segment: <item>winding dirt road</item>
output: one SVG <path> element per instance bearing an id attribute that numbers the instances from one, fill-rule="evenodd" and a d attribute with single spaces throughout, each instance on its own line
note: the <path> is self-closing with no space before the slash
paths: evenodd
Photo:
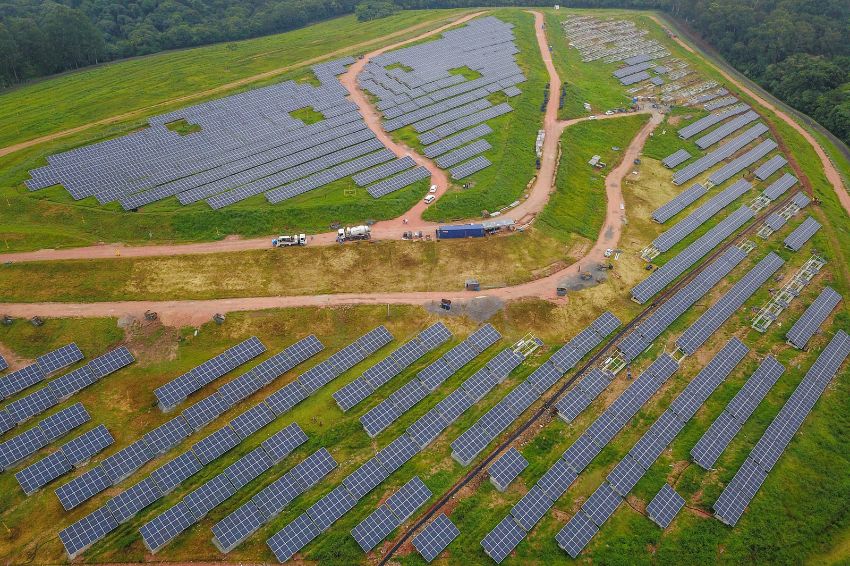
<path id="1" fill-rule="evenodd" d="M 634 159 L 638 157 L 650 135 L 662 120 L 662 115 L 654 111 L 649 121 L 627 147 L 619 164 L 607 175 L 605 183 L 607 202 L 606 217 L 595 244 L 581 260 L 549 276 L 515 286 L 486 290 L 473 297 L 463 291 L 396 293 L 341 294 L 306 296 L 260 297 L 191 301 L 132 301 L 85 303 L 45 303 L 23 304 L 0 303 L 0 311 L 18 317 L 44 316 L 49 317 L 120 317 L 128 315 L 139 317 L 147 310 L 158 312 L 165 325 L 196 325 L 209 321 L 213 314 L 287 307 L 381 304 L 400 304 L 427 305 L 446 297 L 459 304 L 484 297 L 511 300 L 534 297 L 555 300 L 557 284 L 566 278 L 576 276 L 583 265 L 593 264 L 603 261 L 605 249 L 617 247 L 625 217 L 624 201 L 621 189 L 622 180 L 631 172 Z M 529 209 L 539 210 L 547 202 L 554 180 L 559 138 L 565 127 L 580 120 L 557 121 L 558 100 L 551 96 L 544 121 L 547 132 L 540 172 L 527 202 Z M 548 71 L 553 89 L 559 89 L 561 82 L 549 56 L 548 45 L 542 25 L 544 17 L 538 12 L 532 12 L 535 16 L 535 28 L 539 47 Z"/>

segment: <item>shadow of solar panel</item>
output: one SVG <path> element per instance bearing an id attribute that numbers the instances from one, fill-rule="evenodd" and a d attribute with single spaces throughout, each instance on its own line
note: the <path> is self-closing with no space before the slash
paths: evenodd
<path id="1" fill-rule="evenodd" d="M 579 510 L 570 520 L 565 527 L 558 532 L 555 538 L 559 546 L 573 558 L 577 558 L 582 551 L 598 531 L 598 527 L 591 520 L 587 515 Z"/>
<path id="2" fill-rule="evenodd" d="M 526 533 L 515 521 L 510 515 L 504 519 L 491 531 L 482 539 L 480 543 L 486 554 L 492 558 L 497 563 L 501 563 L 516 547 L 525 537 Z"/>
<path id="3" fill-rule="evenodd" d="M 139 531 L 146 546 L 151 552 L 155 553 L 178 535 L 197 522 L 189 507 L 184 502 L 179 502 L 141 527 Z"/>

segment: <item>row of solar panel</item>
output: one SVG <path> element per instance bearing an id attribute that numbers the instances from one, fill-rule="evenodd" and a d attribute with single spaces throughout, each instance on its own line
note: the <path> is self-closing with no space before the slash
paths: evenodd
<path id="1" fill-rule="evenodd" d="M 35 363 L 11 372 L 0 378 L 0 399 L 5 399 L 17 394 L 42 381 L 51 373 L 71 365 L 83 359 L 83 355 L 75 343 L 72 343 L 38 357 Z M 4 359 L 3 370 L 6 367 Z"/>
<path id="2" fill-rule="evenodd" d="M 561 348 L 543 365 L 539 367 L 525 380 L 517 386 L 451 444 L 453 458 L 464 465 L 468 465 L 488 444 L 502 433 L 509 426 L 529 407 L 551 388 L 563 374 L 570 370 L 584 357 L 620 326 L 620 322 L 611 312 L 606 312 Z"/>
<path id="3" fill-rule="evenodd" d="M 839 330 L 807 372 L 803 379 L 775 417 L 733 478 L 725 488 L 713 506 L 716 518 L 731 526 L 735 526 L 751 501 L 803 422 L 850 353 L 850 338 L 845 331 Z"/>
<path id="4" fill-rule="evenodd" d="M 730 157 L 770 130 L 761 121 L 741 134 L 716 149 L 677 171 L 673 175 L 673 184 L 680 185 L 691 180 L 697 176 Z"/>
<path id="5" fill-rule="evenodd" d="M 485 552 L 499 564 L 510 554 L 569 487 L 592 460 L 652 395 L 664 384 L 679 366 L 668 354 L 663 354 L 615 400 L 563 454 L 558 460 L 511 510 L 510 514 L 482 539 L 481 544 Z M 589 509 L 598 506 L 599 496 L 589 498 L 585 504 Z"/>
<path id="6" fill-rule="evenodd" d="M 841 295 L 829 287 L 824 287 L 820 294 L 809 306 L 786 334 L 787 341 L 798 349 L 804 349 L 810 340 L 836 307 L 842 299 Z"/>
<path id="7" fill-rule="evenodd" d="M 346 411 L 365 399 L 380 387 L 384 385 L 411 365 L 425 355 L 450 339 L 452 335 L 449 329 L 442 323 L 437 323 L 421 332 L 410 341 L 401 346 L 385 358 L 369 368 L 360 376 L 337 391 L 333 396 L 341 410 Z"/>
<path id="8" fill-rule="evenodd" d="M 372 513 L 352 529 L 351 533 L 353 537 L 364 552 L 369 552 L 395 529 L 403 523 L 432 496 L 431 492 L 418 476 L 414 476 L 413 478 L 392 495 Z"/>

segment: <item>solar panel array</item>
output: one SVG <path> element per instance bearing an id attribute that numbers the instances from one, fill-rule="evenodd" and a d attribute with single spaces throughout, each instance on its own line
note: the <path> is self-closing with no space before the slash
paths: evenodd
<path id="1" fill-rule="evenodd" d="M 657 209 L 652 214 L 652 219 L 659 223 L 665 222 L 686 208 L 707 193 L 709 189 L 698 183 L 696 183 Z"/>
<path id="2" fill-rule="evenodd" d="M 684 149 L 680 149 L 662 160 L 663 165 L 668 168 L 674 168 L 683 163 L 692 157 L 688 151 Z"/>
<path id="3" fill-rule="evenodd" d="M 725 96 L 727 97 L 716 98 L 709 102 L 704 105 L 704 109 L 710 111 L 716 110 L 736 103 L 739 100 L 733 96 Z"/>
<path id="4" fill-rule="evenodd" d="M 345 58 L 315 65 L 311 68 L 319 84 L 288 81 L 200 104 L 149 119 L 149 127 L 119 138 L 49 156 L 48 166 L 33 170 L 27 185 L 31 191 L 61 183 L 76 200 L 93 196 L 101 203 L 117 201 L 128 211 L 174 195 L 183 205 L 205 199 L 214 208 L 220 208 L 299 180 L 315 176 L 299 186 L 302 193 L 363 170 L 388 151 L 367 129 L 355 104 L 346 99 L 348 92 L 337 79 L 355 59 Z M 200 126 L 201 130 L 188 135 L 178 135 L 166 126 L 179 119 Z M 309 107 L 323 115 L 319 122 L 306 124 L 289 113 Z M 286 191 L 268 199 L 277 202 L 298 192 Z M 362 157 L 359 170 L 351 161 Z M 358 151 L 350 149 L 360 143 Z"/>
<path id="5" fill-rule="evenodd" d="M 676 398 L 666 411 L 656 420 L 608 475 L 602 484 L 555 537 L 558 545 L 572 557 L 576 558 L 628 494 L 707 399 L 741 361 L 749 349 L 735 337 L 721 349 Z M 675 513 L 655 515 L 656 506 L 649 516 L 672 520 Z M 581 470 L 576 471 L 558 496 L 563 493 Z M 601 447 L 595 449 L 597 454 Z"/>
<path id="6" fill-rule="evenodd" d="M 90 416 L 82 404 L 76 403 L 40 421 L 38 425 L 0 444 L 0 469 L 8 469 L 18 462 L 26 458 L 74 429 L 91 420 Z"/>
<path id="7" fill-rule="evenodd" d="M 500 491 L 505 491 L 512 481 L 530 464 L 515 447 L 511 447 L 508 451 L 497 459 L 491 466 L 488 471 L 491 483 Z"/>
<path id="8" fill-rule="evenodd" d="M 350 533 L 364 552 L 369 552 L 395 529 L 405 521 L 432 496 L 431 492 L 417 475 L 404 485 L 383 504 L 356 526 Z"/>
<path id="9" fill-rule="evenodd" d="M 602 60 L 608 63 L 621 61 L 627 65 L 634 65 L 669 56 L 669 52 L 657 41 L 648 37 L 647 30 L 638 28 L 633 21 L 596 18 L 592 16 L 571 16 L 562 23 L 566 35 L 569 39 L 570 46 L 575 48 L 579 51 L 584 62 Z"/>
<path id="10" fill-rule="evenodd" d="M 768 427 L 733 478 L 725 488 L 713 506 L 716 518 L 731 526 L 735 526 L 745 510 L 807 416 L 850 353 L 850 338 L 845 331 L 839 330 L 808 371 L 800 383 Z"/>
<path id="11" fill-rule="evenodd" d="M 30 495 L 49 483 L 88 461 L 92 457 L 114 443 L 114 439 L 104 425 L 100 425 L 64 444 L 55 452 L 28 466 L 14 475 L 25 494 Z"/>
<path id="12" fill-rule="evenodd" d="M 416 376 L 360 417 L 360 421 L 369 436 L 375 437 L 440 386 L 447 379 L 470 361 L 499 340 L 501 336 L 493 326 L 488 324 L 479 329 L 462 342 L 420 372 Z M 364 378 L 371 382 L 387 380 L 394 375 L 386 376 L 388 372 L 381 363 L 369 369 L 376 371 L 364 373 Z M 446 327 L 441 327 L 434 334 L 444 343 L 451 335 Z M 432 340 L 436 348 L 436 341 Z"/>
<path id="13" fill-rule="evenodd" d="M 2 371 L 8 368 L 8 364 L 1 354 L 0 356 L 0 371 Z"/>
<path id="14" fill-rule="evenodd" d="M 416 361 L 451 338 L 451 333 L 443 323 L 436 323 L 421 332 L 410 341 L 398 348 L 381 361 L 366 370 L 362 375 L 333 394 L 334 399 L 342 410 L 346 411 L 353 407 L 407 368 Z"/>
<path id="15" fill-rule="evenodd" d="M 489 150 L 493 147 L 487 141 L 482 139 L 478 139 L 472 143 L 461 147 L 457 149 L 444 154 L 440 156 L 435 160 L 438 166 L 445 168 L 451 167 L 474 156 Z"/>
<path id="16" fill-rule="evenodd" d="M 780 155 L 776 155 L 757 168 L 754 174 L 757 179 L 764 181 L 788 163 L 784 156 Z"/>
<path id="17" fill-rule="evenodd" d="M 149 550 L 154 553 L 187 529 L 198 522 L 210 511 L 232 496 L 249 482 L 266 472 L 276 463 L 284 459 L 295 449 L 308 440 L 307 436 L 296 423 L 292 424 L 265 440 L 260 446 L 239 458 L 221 473 L 210 479 L 183 497 L 182 501 L 149 520 L 139 530 L 143 541 Z M 175 516 L 185 516 L 186 520 L 174 521 Z M 189 509 L 190 517 L 185 514 L 184 507 Z"/>
<path id="18" fill-rule="evenodd" d="M 798 179 L 789 173 L 785 173 L 784 175 L 766 188 L 763 192 L 764 195 L 771 200 L 776 200 L 790 188 L 797 184 Z"/>
<path id="19" fill-rule="evenodd" d="M 154 392 L 161 409 L 170 410 L 206 385 L 228 373 L 237 367 L 264 353 L 267 349 L 256 337 L 252 337 L 230 348 L 220 354 L 208 360 L 184 374 L 157 388 Z"/>
<path id="20" fill-rule="evenodd" d="M 637 73 L 651 69 L 656 65 L 651 61 L 643 61 L 639 63 L 630 65 L 619 68 L 612 72 L 612 75 L 616 78 L 620 79 Z"/>
<path id="21" fill-rule="evenodd" d="M 355 175 L 352 178 L 358 186 L 362 187 L 411 168 L 415 166 L 415 162 L 409 155 L 384 164 Z"/>
<path id="22" fill-rule="evenodd" d="M 593 368 L 590 372 L 585 375 L 580 382 L 563 397 L 557 402 L 556 407 L 558 412 L 558 416 L 568 422 L 575 420 L 598 396 L 614 378 L 613 374 L 598 368 Z"/>
<path id="23" fill-rule="evenodd" d="M 719 212 L 744 195 L 752 189 L 752 184 L 742 179 L 717 194 L 675 225 L 658 236 L 653 242 L 653 246 L 660 252 L 667 252 Z"/>
<path id="24" fill-rule="evenodd" d="M 642 71 L 637 73 L 623 77 L 624 78 L 619 79 L 622 85 L 627 86 L 652 78 L 652 75 L 645 71 Z"/>
<path id="25" fill-rule="evenodd" d="M 741 134 L 709 153 L 676 172 L 673 175 L 673 184 L 680 185 L 691 180 L 721 162 L 731 157 L 736 153 L 769 131 L 766 125 L 759 122 Z"/>
<path id="26" fill-rule="evenodd" d="M 809 217 L 789 234 L 783 242 L 785 247 L 795 252 L 800 250 L 817 231 L 821 228 L 821 224 L 811 216 Z"/>
<path id="27" fill-rule="evenodd" d="M 399 174 L 380 181 L 368 187 L 367 190 L 372 197 L 377 198 L 396 191 L 408 186 L 418 181 L 429 178 L 431 175 L 428 169 L 424 167 L 418 167 L 405 171 Z"/>
<path id="28" fill-rule="evenodd" d="M 458 180 L 469 176 L 491 165 L 491 163 L 485 156 L 477 156 L 472 159 L 454 167 L 450 171 L 452 178 Z"/>
<path id="29" fill-rule="evenodd" d="M 607 408 L 597 418 L 583 434 L 579 436 L 554 464 L 512 509 L 509 516 L 505 517 L 480 543 L 487 554 L 498 563 L 510 554 L 569 487 L 593 459 L 677 369 L 677 364 L 668 354 L 664 354 L 652 364 Z M 600 498 L 597 494 L 586 501 L 582 508 L 595 510 Z M 619 504 L 619 496 L 611 492 L 616 498 Z"/>
<path id="30" fill-rule="evenodd" d="M 749 206 L 743 206 L 725 218 L 707 232 L 662 266 L 654 271 L 645 279 L 635 286 L 631 291 L 632 299 L 642 304 L 658 293 L 728 237 L 734 233 L 747 222 L 754 218 L 755 214 Z"/>
<path id="31" fill-rule="evenodd" d="M 551 356 L 547 362 L 539 367 L 456 439 L 451 443 L 452 457 L 463 465 L 467 465 L 525 411 L 558 381 L 562 375 L 571 369 L 620 325 L 620 321 L 610 312 L 606 312 Z M 475 400 L 482 398 L 475 391 L 479 384 L 484 383 L 483 389 L 488 392 L 508 374 L 505 370 L 500 380 L 497 375 L 495 380 L 478 379 L 479 375 L 488 368 L 484 368 L 472 377 L 463 386 Z M 506 350 L 509 366 L 511 370 L 523 360 L 519 354 Z"/>
<path id="32" fill-rule="evenodd" d="M 666 482 L 647 506 L 647 513 L 650 518 L 663 529 L 666 529 L 685 504 L 685 500 Z"/>
<path id="33" fill-rule="evenodd" d="M 149 477 L 113 497 L 95 511 L 61 531 L 59 536 L 71 560 L 145 508 L 171 491 L 178 485 L 203 469 L 204 465 L 238 445 L 240 439 L 226 426 L 207 438 L 215 438 L 215 442 L 198 443 L 185 453 L 154 470 Z M 186 497 L 193 507 L 186 502 L 181 502 L 173 506 L 142 527 L 144 541 L 153 552 L 200 519 L 195 514 L 206 507 L 207 511 L 219 503 L 221 497 L 233 491 L 223 473 Z M 299 427 L 294 423 L 264 440 L 261 446 L 271 454 L 275 454 L 271 461 L 276 462 L 305 441 L 306 437 Z M 228 468 L 226 473 L 231 473 L 238 468 L 241 462 L 253 462 L 253 470 L 257 470 L 256 450 L 242 458 Z M 216 453 L 210 453 L 212 444 L 216 444 Z M 224 444 L 220 440 L 223 436 L 231 439 Z"/>
<path id="34" fill-rule="evenodd" d="M 709 181 L 715 184 L 719 184 L 724 182 L 743 170 L 752 165 L 764 157 L 779 146 L 773 139 L 767 139 L 746 153 L 731 161 L 709 176 Z"/>
<path id="35" fill-rule="evenodd" d="M 448 396 L 398 437 L 345 479 L 339 488 L 344 488 L 352 499 L 358 500 L 380 484 L 391 474 L 400 468 L 427 445 L 416 441 L 411 431 L 417 425 L 420 431 L 425 430 L 425 422 L 436 429 L 429 432 L 435 438 L 477 401 L 464 393 L 463 386 Z M 319 535 L 320 531 L 308 514 L 304 513 L 267 540 L 267 544 L 280 562 L 284 562 Z M 499 371 L 503 373 L 510 370 L 506 363 L 510 359 L 503 352 L 492 359 L 490 363 L 500 359 Z"/>
<path id="36" fill-rule="evenodd" d="M 459 530 L 444 513 L 440 513 L 437 517 L 418 534 L 412 541 L 413 545 L 425 561 L 430 563 L 460 534 Z"/>
<path id="37" fill-rule="evenodd" d="M 692 354 L 714 334 L 724 322 L 730 318 L 756 290 L 760 287 L 784 265 L 784 260 L 772 251 L 738 281 L 719 299 L 715 302 L 677 339 L 676 343 L 679 349 L 688 354 Z"/>
<path id="38" fill-rule="evenodd" d="M 696 144 L 699 148 L 704 150 L 721 141 L 751 123 L 759 119 L 759 115 L 755 112 L 750 110 L 717 128 L 704 136 L 696 140 Z"/>
<path id="39" fill-rule="evenodd" d="M 688 125 L 678 130 L 678 135 L 683 139 L 688 139 L 729 118 L 750 111 L 751 107 L 748 104 L 742 103 L 732 107 L 709 115 L 699 119 Z"/>
<path id="40" fill-rule="evenodd" d="M 379 98 L 378 107 L 384 115 L 384 128 L 389 132 L 412 124 L 422 144 L 426 145 L 425 155 L 432 158 L 493 132 L 484 122 L 513 111 L 508 103 L 493 105 L 487 99 L 492 93 L 503 91 L 509 98 L 522 93 L 515 85 L 526 80 L 515 60 L 517 50 L 511 26 L 494 17 L 476 18 L 463 27 L 445 32 L 436 40 L 385 53 L 371 59 L 358 76 L 360 86 Z M 489 161 L 477 160 L 458 172 L 457 179 L 489 166 Z M 469 80 L 455 70 L 464 67 L 473 70 L 478 76 Z M 451 167 L 461 162 L 454 156 L 440 167 Z M 477 151 L 466 154 L 467 158 L 485 151 L 480 144 Z"/>
<path id="41" fill-rule="evenodd" d="M 630 362 L 636 358 L 643 352 L 676 320 L 688 309 L 707 294 L 709 290 L 722 280 L 737 266 L 746 258 L 746 253 L 736 245 L 727 249 L 701 272 L 699 277 L 694 278 L 652 312 L 618 343 L 617 347 L 625 360 Z"/>
<path id="42" fill-rule="evenodd" d="M 725 449 L 738 433 L 768 392 L 786 370 L 773 356 L 767 356 L 757 369 L 706 431 L 690 452 L 694 462 L 707 470 L 711 469 Z"/>
<path id="43" fill-rule="evenodd" d="M 786 336 L 788 342 L 797 348 L 804 349 L 810 340 L 829 316 L 832 311 L 837 307 L 842 298 L 841 295 L 829 287 L 825 287 L 818 296 L 795 323 L 787 333 Z"/>
<path id="44" fill-rule="evenodd" d="M 71 343 L 41 356 L 32 364 L 11 372 L 0 378 L 0 399 L 5 399 L 21 392 L 47 378 L 50 373 L 73 364 L 83 359 L 83 355 L 75 343 Z M 3 368 L 7 367 L 4 360 Z"/>

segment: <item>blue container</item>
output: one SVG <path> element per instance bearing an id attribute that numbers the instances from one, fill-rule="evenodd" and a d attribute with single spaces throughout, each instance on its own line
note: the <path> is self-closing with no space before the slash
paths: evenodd
<path id="1" fill-rule="evenodd" d="M 483 224 L 467 224 L 465 225 L 459 225 L 441 226 L 437 228 L 436 235 L 438 239 L 464 238 L 475 237 L 485 237 L 485 230 Z"/>

